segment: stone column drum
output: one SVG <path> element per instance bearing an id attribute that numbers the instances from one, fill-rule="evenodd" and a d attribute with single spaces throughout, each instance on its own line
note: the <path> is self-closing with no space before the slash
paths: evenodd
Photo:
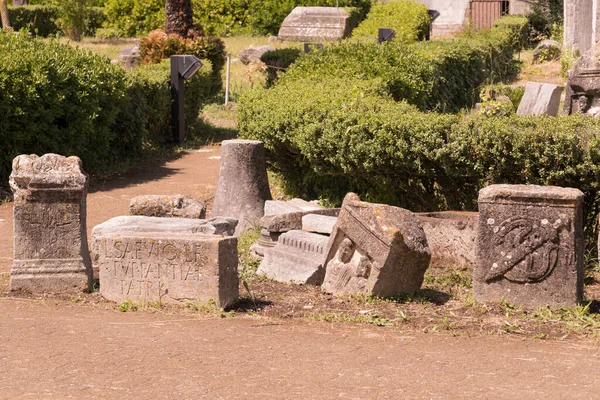
<path id="1" fill-rule="evenodd" d="M 260 219 L 264 214 L 265 201 L 271 199 L 271 195 L 267 176 L 264 145 L 261 141 L 245 140 L 227 140 L 222 142 L 221 164 L 218 182 L 212 209 L 212 217 L 231 217 L 237 219 L 239 223 L 236 229 L 236 235 L 252 226 L 258 226 Z"/>
<path id="2" fill-rule="evenodd" d="M 582 300 L 584 251 L 583 228 L 583 193 L 577 189 L 528 185 L 493 185 L 479 191 L 479 217 L 477 243 L 477 257 L 473 280 L 474 296 L 479 301 L 498 301 L 504 298 L 510 302 L 523 307 L 552 306 L 574 306 Z"/>
<path id="3" fill-rule="evenodd" d="M 34 294 L 51 293 L 77 293 L 89 288 L 92 277 L 92 268 L 88 248 L 86 232 L 86 200 L 88 177 L 82 169 L 81 160 L 77 157 L 65 157 L 54 154 L 47 154 L 41 157 L 34 155 L 20 155 L 13 160 L 13 169 L 10 178 L 10 185 L 14 195 L 14 258 L 10 279 L 10 291 L 26 291 Z"/>

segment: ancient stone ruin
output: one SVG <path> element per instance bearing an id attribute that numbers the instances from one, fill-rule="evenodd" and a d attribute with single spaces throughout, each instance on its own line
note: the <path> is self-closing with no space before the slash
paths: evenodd
<path id="1" fill-rule="evenodd" d="M 86 199 L 88 183 L 88 177 L 82 168 L 81 160 L 77 157 L 65 157 L 54 154 L 47 154 L 40 157 L 33 155 L 22 155 L 14 158 L 12 173 L 10 177 L 10 186 L 14 194 L 14 259 L 10 276 L 10 290 L 15 291 L 24 291 L 32 293 L 78 293 L 89 288 L 92 277 L 92 268 L 89 256 L 86 232 Z"/>
<path id="2" fill-rule="evenodd" d="M 298 41 L 337 41 L 349 37 L 354 28 L 353 23 L 348 12 L 343 7 L 296 7 L 284 20 L 278 34 L 279 40 Z"/>
<path id="3" fill-rule="evenodd" d="M 525 92 L 517 110 L 517 114 L 526 116 L 531 115 L 547 115 L 557 117 L 560 105 L 561 95 L 563 91 L 563 86 L 546 83 L 528 82 L 526 84 Z"/>
<path id="4" fill-rule="evenodd" d="M 478 213 L 474 212 L 450 212 L 417 213 L 416 216 L 421 223 L 426 236 L 431 253 L 430 267 L 444 267 L 471 268 L 475 265 L 476 257 L 476 239 L 477 233 Z"/>
<path id="5" fill-rule="evenodd" d="M 128 300 L 145 303 L 157 301 L 169 303 L 181 303 L 187 301 L 195 301 L 206 302 L 212 299 L 222 308 L 231 305 L 237 300 L 239 293 L 237 239 L 232 236 L 238 221 L 234 219 L 220 218 L 209 220 L 181 219 L 134 216 L 115 217 L 95 227 L 92 234 L 94 267 L 99 269 L 100 285 L 100 292 L 106 299 L 118 302 Z"/>
<path id="6" fill-rule="evenodd" d="M 475 298 L 479 301 L 498 301 L 505 299 L 517 305 L 531 307 L 547 305 L 558 306 L 574 306 L 582 300 L 584 251 L 583 232 L 583 193 L 577 189 L 526 185 L 492 185 L 479 192 L 479 221 L 477 245 L 477 261 L 473 276 L 473 287 Z"/>
<path id="7" fill-rule="evenodd" d="M 381 204 L 362 202 L 355 193 L 348 193 L 345 198 L 336 224 L 329 241 L 325 260 L 326 274 L 323 287 L 326 292 L 338 295 L 367 294 L 383 297 L 412 293 L 420 289 L 426 271 L 429 265 L 431 254 L 422 226 L 413 213 L 404 209 Z"/>
<path id="8" fill-rule="evenodd" d="M 130 202 L 130 215 L 162 217 L 172 217 L 185 218 L 204 219 L 206 213 L 205 206 L 202 201 L 181 195 L 145 195 L 134 197 Z"/>
<path id="9" fill-rule="evenodd" d="M 221 164 L 218 182 L 212 210 L 212 217 L 231 217 L 237 219 L 239 223 L 236 229 L 236 235 L 250 227 L 258 225 L 260 219 L 264 214 L 264 205 L 266 200 L 270 200 L 271 196 L 266 168 L 264 144 L 260 141 L 246 140 L 227 140 L 222 142 Z"/>
<path id="10" fill-rule="evenodd" d="M 564 110 L 565 114 L 582 114 L 600 118 L 600 43 L 587 51 L 575 64 L 573 68 L 569 73 L 565 97 Z"/>

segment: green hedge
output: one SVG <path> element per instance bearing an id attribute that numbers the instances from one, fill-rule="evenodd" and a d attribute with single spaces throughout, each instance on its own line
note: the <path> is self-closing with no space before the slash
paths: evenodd
<path id="1" fill-rule="evenodd" d="M 495 83 L 514 76 L 518 70 L 514 55 L 519 46 L 527 20 L 522 17 L 506 17 L 499 21 L 493 29 L 468 33 L 456 39 L 413 43 L 392 42 L 379 45 L 361 41 L 351 40 L 330 46 L 324 51 L 311 53 L 299 59 L 282 79 L 286 82 L 309 78 L 313 80 L 327 80 L 340 76 L 353 77 L 360 80 L 376 80 L 378 85 L 383 85 L 391 96 L 396 100 L 406 99 L 409 103 L 417 105 L 421 110 L 433 110 L 443 112 L 456 112 L 463 108 L 472 106 L 477 100 L 480 86 L 486 81 Z"/>
<path id="2" fill-rule="evenodd" d="M 81 157 L 88 172 L 104 171 L 115 163 L 143 155 L 148 151 L 168 144 L 171 138 L 170 125 L 170 75 L 168 62 L 140 68 L 127 72 L 104 57 L 54 41 L 45 41 L 22 35 L 1 34 L 0 39 L 0 138 L 0 180 L 6 183 L 10 172 L 12 159 L 19 154 L 42 154 L 50 152 Z M 186 124 L 193 127 L 203 103 L 219 89 L 208 60 L 203 60 L 205 65 L 194 77 L 186 82 Z"/>
<path id="3" fill-rule="evenodd" d="M 53 6 L 39 5 L 31 5 L 27 6 L 13 6 L 9 7 L 9 18 L 14 29 L 18 31 L 24 29 L 39 36 L 44 37 L 60 34 L 61 32 L 60 28 L 56 25 L 55 21 L 58 17 L 57 8 Z M 106 19 L 103 8 L 95 7 L 89 9 L 88 19 L 84 33 L 85 36 L 94 36 L 97 29 L 101 27 Z"/>
<path id="4" fill-rule="evenodd" d="M 353 32 L 353 37 L 368 37 L 377 38 L 379 28 L 388 28 L 393 29 L 396 33 L 395 40 L 403 42 L 412 42 L 425 39 L 429 31 L 431 24 L 431 20 L 426 6 L 413 0 L 396 0 L 392 2 L 382 3 L 375 3 L 366 18 Z"/>
<path id="5" fill-rule="evenodd" d="M 285 17 L 297 6 L 329 6 L 352 7 L 356 8 L 356 18 L 361 21 L 369 11 L 371 4 L 371 0 L 223 0 L 192 0 L 195 22 L 201 24 L 207 34 L 221 36 L 237 33 L 270 34 L 276 35 Z M 144 35 L 155 29 L 164 29 L 165 24 L 164 5 L 164 0 L 107 0 L 105 7 L 107 18 L 106 27 L 118 29 L 124 36 L 135 37 Z"/>
<path id="6" fill-rule="evenodd" d="M 271 165 L 284 175 L 288 189 L 292 194 L 312 198 L 321 196 L 340 201 L 348 191 L 356 191 L 366 199 L 404 206 L 414 210 L 469 209 L 474 208 L 478 189 L 488 182 L 511 181 L 573 185 L 591 184 L 589 162 L 593 152 L 583 154 L 580 145 L 593 143 L 571 138 L 573 134 L 595 129 L 598 123 L 592 120 L 534 119 L 474 119 L 455 114 L 440 114 L 432 111 L 457 111 L 473 104 L 482 85 L 514 73 L 513 57 L 522 36 L 526 19 L 511 17 L 499 20 L 495 28 L 487 31 L 471 32 L 453 40 L 406 44 L 393 43 L 377 44 L 349 41 L 300 57 L 271 89 L 256 89 L 245 94 L 238 103 L 239 125 L 243 137 L 264 140 Z M 558 129 L 550 141 L 543 134 Z M 536 132 L 529 135 L 517 135 L 519 131 Z"/>
<path id="7" fill-rule="evenodd" d="M 442 209 L 475 209 L 478 190 L 490 183 L 525 183 L 576 187 L 591 192 L 596 191 L 600 174 L 600 120 L 582 117 L 528 117 L 488 118 L 451 114 L 425 113 L 404 102 L 396 102 L 382 95 L 382 87 L 371 86 L 368 82 L 339 78 L 320 83 L 300 80 L 276 86 L 269 90 L 254 90 L 247 93 L 239 103 L 239 124 L 243 138 L 263 140 L 267 150 L 270 167 L 283 174 L 289 194 L 306 198 L 325 197 L 338 204 L 348 191 L 355 191 L 367 200 L 397 205 L 416 211 L 430 211 Z"/>

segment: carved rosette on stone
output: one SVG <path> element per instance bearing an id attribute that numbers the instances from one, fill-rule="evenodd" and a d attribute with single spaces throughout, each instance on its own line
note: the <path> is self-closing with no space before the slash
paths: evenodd
<path id="1" fill-rule="evenodd" d="M 414 214 L 407 210 L 387 205 L 362 202 L 355 193 L 349 193 L 345 198 L 336 224 L 330 238 L 325 262 L 326 274 L 323 286 L 324 291 L 338 295 L 370 294 L 382 297 L 413 293 L 421 288 L 425 272 L 429 265 L 431 254 L 424 231 Z"/>
<path id="2" fill-rule="evenodd" d="M 583 204 L 583 193 L 577 189 L 528 185 L 492 185 L 480 191 L 478 203 L 480 214 L 477 241 L 477 261 L 474 271 L 473 288 L 476 299 L 480 301 L 498 301 L 503 298 L 520 306 L 531 307 L 547 305 L 556 306 L 573 306 L 582 300 L 583 288 L 583 261 L 584 253 L 582 208 Z"/>
<path id="3" fill-rule="evenodd" d="M 82 169 L 81 160 L 77 157 L 65 157 L 54 154 L 47 154 L 41 157 L 34 155 L 20 155 L 13 160 L 13 168 L 9 183 L 14 195 L 14 258 L 10 279 L 10 290 L 15 291 L 24 291 L 36 294 L 49 293 L 77 293 L 89 288 L 92 277 L 91 261 L 89 255 L 86 232 L 86 201 L 88 177 Z"/>
<path id="4" fill-rule="evenodd" d="M 128 300 L 144 303 L 159 301 L 167 303 L 182 303 L 186 301 L 198 301 L 205 302 L 212 299 L 221 307 L 231 306 L 237 300 L 239 293 L 237 238 L 232 236 L 238 221 L 230 218 L 218 218 L 207 220 L 134 216 L 126 216 L 114 218 L 93 228 L 92 238 L 94 267 L 99 270 L 100 282 L 100 292 L 106 299 L 117 302 Z"/>

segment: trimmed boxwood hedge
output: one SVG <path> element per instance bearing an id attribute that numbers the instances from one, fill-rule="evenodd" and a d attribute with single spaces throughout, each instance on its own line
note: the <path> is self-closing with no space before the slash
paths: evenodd
<path id="1" fill-rule="evenodd" d="M 141 156 L 149 151 L 169 144 L 171 139 L 170 122 L 170 70 L 168 62 L 139 68 L 127 72 L 104 57 L 54 41 L 46 41 L 21 34 L 17 35 L 0 33 L 0 134 L 0 180 L 6 184 L 10 172 L 12 159 L 19 154 L 42 154 L 50 152 L 81 157 L 88 172 L 104 171 L 115 163 Z M 186 124 L 192 127 L 204 102 L 220 89 L 219 82 L 213 75 L 210 61 L 203 60 L 205 66 L 191 79 L 186 81 Z"/>
<path id="2" fill-rule="evenodd" d="M 53 36 L 61 33 L 60 28 L 56 25 L 55 21 L 58 17 L 57 8 L 53 6 L 39 5 L 31 5 L 27 6 L 13 6 L 9 7 L 9 16 L 11 24 L 17 32 L 23 29 L 27 30 L 33 34 L 43 37 Z M 94 36 L 97 29 L 100 28 L 106 19 L 104 9 L 99 7 L 90 7 L 86 28 L 85 27 L 84 36 Z"/>

